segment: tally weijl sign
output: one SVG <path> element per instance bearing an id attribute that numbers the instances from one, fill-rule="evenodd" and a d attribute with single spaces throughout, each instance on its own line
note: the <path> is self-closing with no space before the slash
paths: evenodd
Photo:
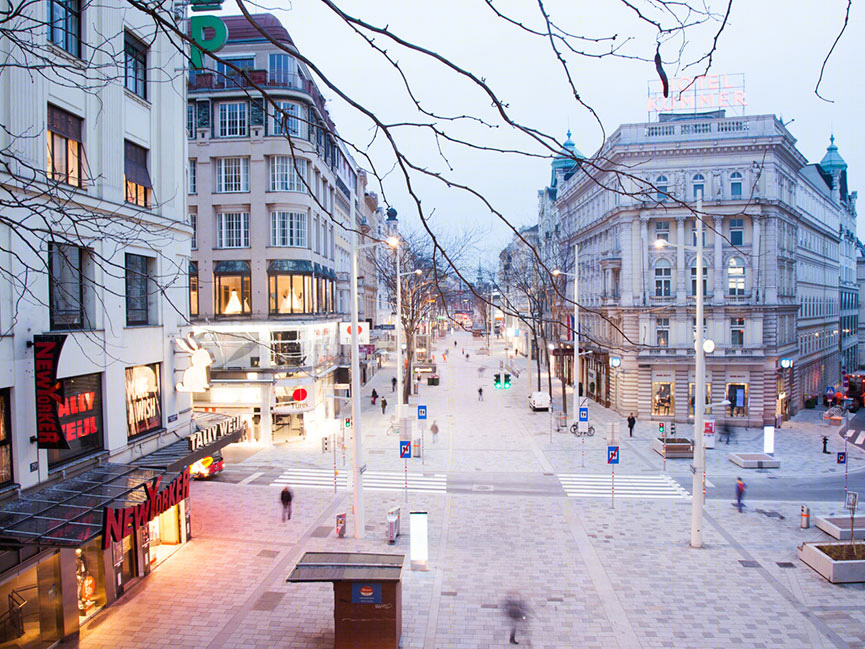
<path id="1" fill-rule="evenodd" d="M 240 430 L 242 426 L 241 416 L 237 416 L 230 419 L 227 419 L 209 427 L 195 432 L 187 437 L 190 452 L 200 449 L 216 441 L 221 438 L 232 434 Z"/>

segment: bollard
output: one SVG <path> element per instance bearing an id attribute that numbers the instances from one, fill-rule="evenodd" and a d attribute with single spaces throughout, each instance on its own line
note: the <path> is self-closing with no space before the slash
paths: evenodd
<path id="1" fill-rule="evenodd" d="M 800 529 L 808 529 L 810 526 L 810 508 L 804 505 L 801 506 L 800 521 Z"/>
<path id="2" fill-rule="evenodd" d="M 823 447 L 822 451 L 824 454 L 828 454 L 829 452 L 827 449 L 828 440 L 828 436 L 823 436 L 822 439 L 823 443 Z"/>

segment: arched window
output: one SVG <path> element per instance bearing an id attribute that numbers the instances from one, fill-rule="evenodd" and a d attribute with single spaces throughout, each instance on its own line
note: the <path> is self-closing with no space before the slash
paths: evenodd
<path id="1" fill-rule="evenodd" d="M 737 172 L 733 172 L 730 176 L 731 198 L 742 198 L 742 190 L 743 186 L 742 181 L 742 177 L 741 173 Z"/>
<path id="2" fill-rule="evenodd" d="M 668 180 L 665 175 L 661 175 L 656 179 L 655 184 L 657 188 L 657 202 L 665 202 L 668 198 Z"/>
<path id="3" fill-rule="evenodd" d="M 672 269 L 670 263 L 665 260 L 659 260 L 656 265 L 654 270 L 655 280 L 655 296 L 660 297 L 667 297 L 671 295 L 671 273 Z"/>
<path id="4" fill-rule="evenodd" d="M 705 194 L 704 190 L 705 184 L 704 185 L 705 180 L 702 174 L 699 173 L 694 175 L 693 180 L 693 194 L 694 200 Z"/>
<path id="5" fill-rule="evenodd" d="M 696 296 L 697 283 L 696 282 L 697 275 L 696 260 L 691 263 L 690 271 L 691 289 L 691 295 Z M 703 296 L 705 297 L 708 293 L 707 283 L 708 269 L 704 262 L 702 270 L 703 278 Z"/>
<path id="6" fill-rule="evenodd" d="M 742 259 L 737 257 L 731 257 L 728 263 L 728 294 L 731 296 L 743 296 L 745 293 L 745 268 Z"/>

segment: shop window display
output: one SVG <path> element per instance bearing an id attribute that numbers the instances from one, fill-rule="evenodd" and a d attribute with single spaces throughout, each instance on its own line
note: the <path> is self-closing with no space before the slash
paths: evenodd
<path id="1" fill-rule="evenodd" d="M 179 513 L 180 507 L 175 505 L 149 522 L 150 564 L 152 568 L 157 566 L 179 549 L 181 542 L 181 534 Z"/>
<path id="2" fill-rule="evenodd" d="M 62 608 L 61 589 L 56 586 L 60 583 L 59 553 L 55 553 L 31 568 L 15 576 L 0 586 L 0 600 L 4 605 L 4 613 L 8 612 L 7 621 L 0 630 L 0 646 L 32 649 L 48 647 L 60 640 L 62 625 Z"/>
<path id="3" fill-rule="evenodd" d="M 106 604 L 103 556 L 101 546 L 101 540 L 97 538 L 84 546 L 75 550 L 76 574 L 79 616 L 83 619 L 87 619 L 103 608 Z"/>
<path id="4" fill-rule="evenodd" d="M 673 398 L 674 383 L 670 382 L 653 382 L 653 388 L 652 415 L 668 415 L 674 412 L 674 396 Z"/>
<path id="5" fill-rule="evenodd" d="M 748 383 L 727 383 L 727 398 L 730 402 L 728 409 L 728 413 L 730 417 L 740 416 L 744 417 L 747 416 L 748 402 Z"/>

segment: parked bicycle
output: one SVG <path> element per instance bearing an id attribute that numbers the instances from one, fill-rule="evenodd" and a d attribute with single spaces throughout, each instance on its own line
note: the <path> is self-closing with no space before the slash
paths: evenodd
<path id="1" fill-rule="evenodd" d="M 595 432 L 594 427 L 590 424 L 588 427 L 586 432 L 580 432 L 577 421 L 571 425 L 570 430 L 571 434 L 577 437 L 584 435 L 589 437 L 594 436 Z"/>
<path id="2" fill-rule="evenodd" d="M 400 435 L 400 427 L 398 423 L 395 418 L 392 418 L 386 430 L 386 435 L 390 436 L 391 435 Z"/>

